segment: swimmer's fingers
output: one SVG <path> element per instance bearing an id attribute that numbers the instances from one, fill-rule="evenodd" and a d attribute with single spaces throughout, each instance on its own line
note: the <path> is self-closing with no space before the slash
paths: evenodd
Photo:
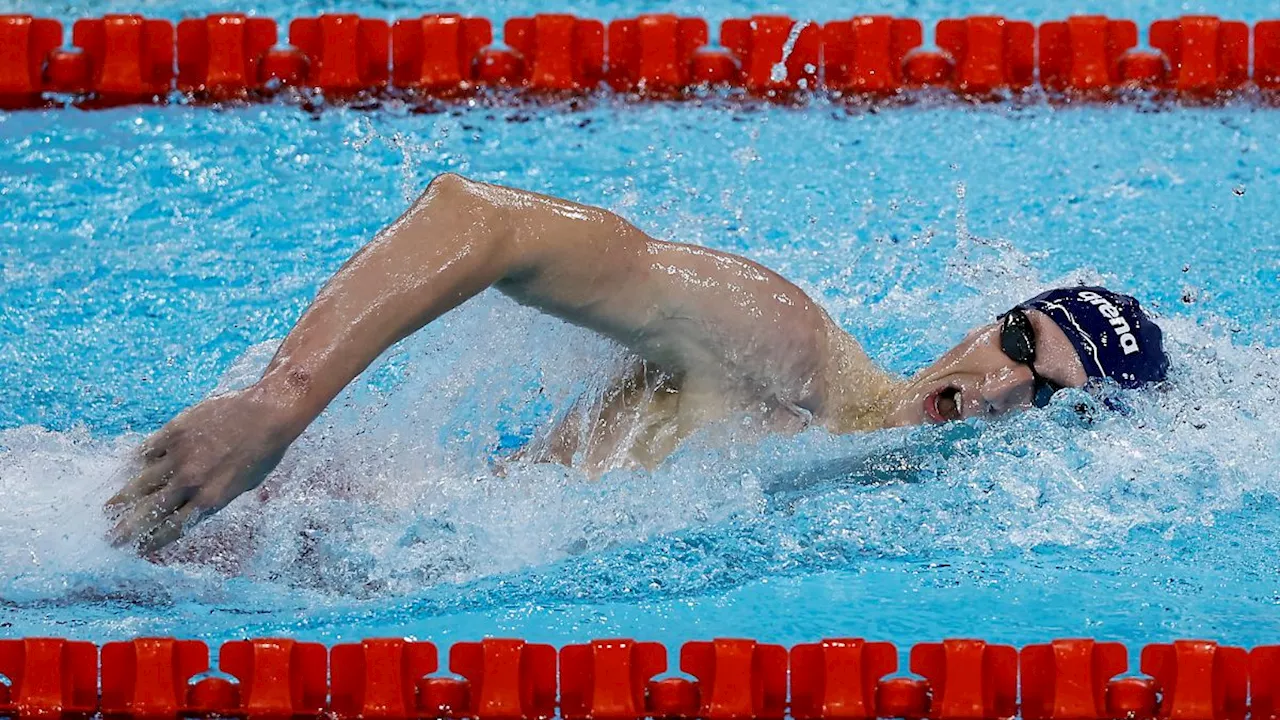
<path id="1" fill-rule="evenodd" d="M 139 544 L 139 550 L 144 553 L 153 553 L 172 543 L 184 534 L 191 527 L 210 514 L 211 510 L 193 500 L 187 503 L 164 519 L 150 534 L 143 538 Z"/>
<path id="2" fill-rule="evenodd" d="M 228 501 L 216 493 L 206 489 L 198 492 L 177 510 L 160 522 L 151 534 L 143 538 L 139 546 L 140 550 L 146 553 L 151 553 L 159 550 L 181 537 L 192 527 L 207 517 L 217 512 L 227 505 Z"/>
<path id="3" fill-rule="evenodd" d="M 109 534 L 110 542 L 117 547 L 134 543 L 146 538 L 183 504 L 189 495 L 187 489 L 174 485 L 169 485 L 140 500 L 135 506 L 126 513 Z"/>
<path id="4" fill-rule="evenodd" d="M 164 487 L 172 477 L 175 463 L 171 457 L 165 456 L 146 464 L 140 472 L 121 489 L 105 502 L 105 506 L 110 510 L 118 510 L 123 506 L 140 501 Z"/>

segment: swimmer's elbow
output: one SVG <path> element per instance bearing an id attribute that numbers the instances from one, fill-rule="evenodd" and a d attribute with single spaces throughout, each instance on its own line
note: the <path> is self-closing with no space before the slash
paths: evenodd
<path id="1" fill-rule="evenodd" d="M 453 173 L 443 173 L 433 178 L 408 214 L 427 219 L 429 232 L 423 235 L 434 243 L 445 237 L 455 244 L 469 246 L 492 258 L 505 256 L 510 254 L 512 229 L 509 210 L 493 192 L 496 187 Z"/>
<path id="2" fill-rule="evenodd" d="M 473 216 L 478 212 L 493 211 L 494 204 L 487 194 L 481 191 L 482 184 L 454 173 L 443 173 L 433 178 L 416 201 L 414 209 L 429 211 L 436 215 L 447 214 L 460 216 Z"/>
<path id="3" fill-rule="evenodd" d="M 428 201 L 432 199 L 457 198 L 465 195 L 474 183 L 463 176 L 452 172 L 447 172 L 435 176 L 428 184 L 419 201 Z"/>

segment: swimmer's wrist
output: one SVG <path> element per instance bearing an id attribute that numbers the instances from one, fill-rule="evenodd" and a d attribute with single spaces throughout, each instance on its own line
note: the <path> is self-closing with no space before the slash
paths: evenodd
<path id="1" fill-rule="evenodd" d="M 303 432 L 308 425 L 320 414 L 328 401 L 316 398 L 309 374 L 295 368 L 270 369 L 250 389 L 270 424 L 279 429 L 282 435 L 290 442 Z"/>

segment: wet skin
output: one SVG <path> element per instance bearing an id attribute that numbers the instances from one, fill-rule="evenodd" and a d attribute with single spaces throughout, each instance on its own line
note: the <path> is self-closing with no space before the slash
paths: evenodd
<path id="1" fill-rule="evenodd" d="M 594 474 L 623 465 L 655 466 L 695 429 L 731 416 L 744 416 L 761 432 L 794 432 L 815 424 L 835 433 L 998 415 L 1032 404 L 1031 369 L 1012 362 L 1000 349 L 999 324 L 980 327 L 933 365 L 907 380 L 887 374 L 799 288 L 765 267 L 726 252 L 653 239 L 611 212 L 537 194 L 443 175 L 400 217 L 360 250 L 331 278 L 292 329 L 257 383 L 243 390 L 212 397 L 186 410 L 142 443 L 137 474 L 106 505 L 118 518 L 112 540 L 152 552 L 172 542 L 191 526 L 262 482 L 291 444 L 341 390 L 387 348 L 490 286 L 520 302 L 612 338 L 639 357 L 585 413 L 574 413 L 525 452 L 527 459 L 578 463 Z M 1046 317 L 1029 311 L 1037 337 L 1037 373 L 1064 386 L 1083 386 L 1086 374 L 1066 336 Z"/>

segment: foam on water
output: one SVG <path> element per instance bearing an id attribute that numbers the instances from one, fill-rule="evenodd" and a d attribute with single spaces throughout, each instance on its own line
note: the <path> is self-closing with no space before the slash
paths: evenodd
<path id="1" fill-rule="evenodd" d="M 961 630 L 1019 641 L 1086 632 L 1085 606 L 1122 640 L 1203 630 L 1241 643 L 1264 639 L 1267 628 L 1243 621 L 1275 605 L 1277 403 L 1280 357 L 1268 285 L 1280 268 L 1271 255 L 1240 259 L 1229 244 L 1272 229 L 1277 162 L 1248 150 L 1277 125 L 1267 116 L 1223 110 L 1231 125 L 1168 115 L 908 111 L 890 118 L 764 108 L 724 116 L 709 108 L 603 109 L 574 114 L 397 116 L 329 112 L 313 122 L 282 107 L 209 116 L 176 108 L 61 118 L 43 132 L 9 115 L 7 132 L 30 137 L 25 148 L 6 147 L 3 192 L 16 200 L 6 231 L 47 239 L 53 247 L 9 248 L 0 256 L 6 311 L 5 428 L 0 431 L 0 620 L 17 633 L 102 637 L 158 631 L 218 638 L 262 631 L 330 638 L 408 631 L 443 638 L 505 631 L 558 640 L 619 633 L 661 638 L 750 632 L 778 639 L 878 630 L 904 640 Z M 1049 408 L 1003 421 L 833 437 L 821 431 L 733 443 L 731 427 L 699 433 L 655 472 L 617 470 L 594 482 L 572 469 L 514 463 L 497 472 L 502 456 L 594 391 L 627 356 L 610 343 L 488 293 L 388 352 L 300 439 L 262 489 L 238 501 L 153 564 L 106 547 L 101 506 L 132 446 L 187 402 L 252 381 L 319 282 L 434 172 L 453 170 L 605 204 L 660 235 L 744 252 L 795 279 L 890 368 L 909 373 L 1000 311 L 1052 284 L 1101 281 L 1134 292 L 1161 310 L 1174 365 L 1167 388 L 1112 397 L 1116 412 L 1084 393 L 1063 393 Z M 1223 206 L 1215 230 L 1196 212 L 1200 197 Z M 1154 137 L 1140 158 L 1127 148 L 1126 134 Z M 18 166 L 36 169 L 39 192 L 17 182 Z M 1098 145 L 1087 161 L 1073 151 L 1084 136 Z M 1218 151 L 1221 164 L 1187 151 L 1188 145 Z M 48 397 L 73 409 L 49 417 Z M 1115 137 L 1098 136 L 1091 123 L 1107 123 Z M 133 176 L 145 192 L 120 190 Z M 969 146 L 941 142 L 962 133 Z"/>

